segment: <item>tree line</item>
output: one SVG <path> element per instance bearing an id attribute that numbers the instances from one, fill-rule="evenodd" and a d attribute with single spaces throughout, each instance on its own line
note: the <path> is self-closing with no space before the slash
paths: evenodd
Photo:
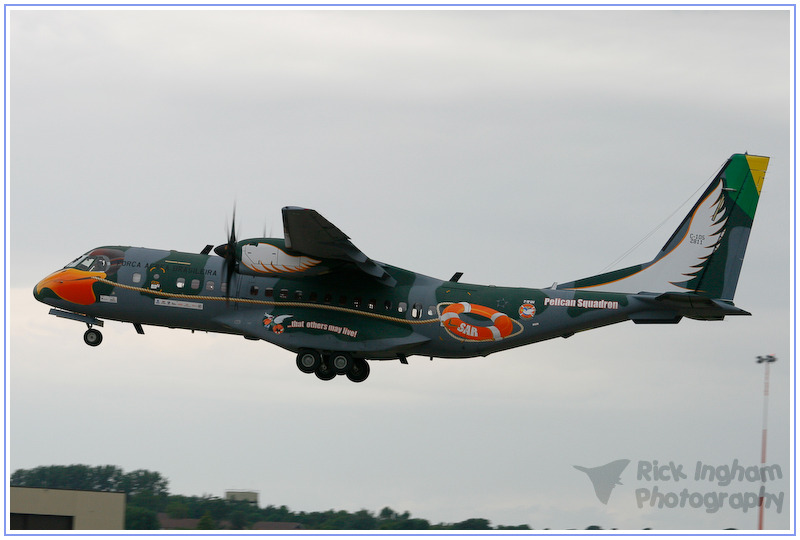
<path id="1" fill-rule="evenodd" d="M 36 487 L 41 488 L 123 492 L 127 494 L 125 529 L 160 529 L 158 514 L 163 512 L 175 519 L 198 519 L 197 527 L 207 529 L 247 529 L 259 522 L 286 522 L 300 524 L 304 529 L 353 530 L 481 530 L 530 529 L 527 525 L 493 527 L 488 519 L 474 518 L 456 523 L 432 523 L 425 519 L 412 517 L 408 511 L 399 513 L 386 506 L 376 514 L 364 509 L 354 512 L 329 510 L 321 512 L 295 512 L 284 506 L 277 507 L 272 505 L 261 508 L 245 501 L 233 501 L 207 495 L 199 496 L 171 495 L 168 490 L 168 480 L 159 473 L 145 470 L 135 470 L 127 474 L 117 466 L 59 465 L 14 470 L 9 483 L 15 487 Z"/>

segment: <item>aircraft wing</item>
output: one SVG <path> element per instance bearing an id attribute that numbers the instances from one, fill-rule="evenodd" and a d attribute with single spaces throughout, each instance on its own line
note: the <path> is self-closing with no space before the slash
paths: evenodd
<path id="1" fill-rule="evenodd" d="M 314 210 L 297 207 L 283 207 L 282 212 L 286 247 L 294 251 L 313 257 L 335 259 L 353 263 L 362 271 L 389 286 L 394 286 L 397 282 L 383 268 L 368 257 L 350 242 L 349 237 L 338 228 Z"/>

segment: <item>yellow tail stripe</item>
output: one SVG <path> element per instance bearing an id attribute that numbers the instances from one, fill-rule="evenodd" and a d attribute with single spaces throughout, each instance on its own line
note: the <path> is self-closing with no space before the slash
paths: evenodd
<path id="1" fill-rule="evenodd" d="M 755 156 L 747 155 L 746 157 L 758 194 L 760 195 L 766 172 L 769 160 L 769 157 Z"/>

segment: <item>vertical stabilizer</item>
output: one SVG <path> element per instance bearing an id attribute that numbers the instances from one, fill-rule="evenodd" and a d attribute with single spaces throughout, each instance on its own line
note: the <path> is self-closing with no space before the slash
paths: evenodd
<path id="1" fill-rule="evenodd" d="M 769 159 L 768 157 L 734 154 L 725 164 L 657 256 L 650 262 L 559 285 L 557 289 L 605 291 L 627 293 L 652 292 L 689 292 L 717 299 L 732 300 L 734 295 Z"/>

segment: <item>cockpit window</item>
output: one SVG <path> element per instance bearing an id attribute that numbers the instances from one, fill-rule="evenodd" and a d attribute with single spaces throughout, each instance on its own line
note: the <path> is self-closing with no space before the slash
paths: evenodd
<path id="1" fill-rule="evenodd" d="M 65 266 L 65 268 L 74 268 L 81 270 L 95 272 L 103 272 L 107 274 L 115 273 L 123 261 L 124 254 L 121 250 L 105 248 L 99 248 L 91 251 L 77 258 Z"/>
<path id="2" fill-rule="evenodd" d="M 76 267 L 77 263 L 83 259 L 86 255 L 81 255 L 66 265 L 65 266 L 64 268 L 72 268 Z"/>
<path id="3" fill-rule="evenodd" d="M 77 259 L 70 263 L 67 267 L 75 268 L 80 270 L 105 272 L 110 268 L 111 263 L 108 257 L 103 255 L 87 255 Z"/>
<path id="4" fill-rule="evenodd" d="M 88 271 L 106 271 L 110 266 L 110 262 L 108 258 L 104 256 L 98 256 L 93 258 L 88 258 L 80 264 L 84 266 L 88 266 Z"/>

